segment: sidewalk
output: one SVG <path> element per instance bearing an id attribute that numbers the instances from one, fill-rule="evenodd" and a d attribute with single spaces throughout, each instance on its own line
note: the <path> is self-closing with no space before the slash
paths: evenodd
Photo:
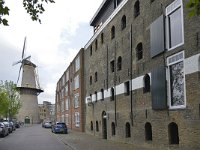
<path id="1" fill-rule="evenodd" d="M 72 149 L 73 150 L 153 150 L 149 148 L 140 147 L 130 144 L 129 144 L 107 140 L 103 139 L 84 133 L 72 131 L 70 131 L 69 134 L 58 134 L 57 136 L 59 139 L 61 141 L 66 145 Z"/>

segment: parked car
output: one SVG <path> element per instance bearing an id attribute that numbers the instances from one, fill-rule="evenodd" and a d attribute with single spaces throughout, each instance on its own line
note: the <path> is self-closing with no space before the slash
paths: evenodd
<path id="1" fill-rule="evenodd" d="M 45 123 L 44 121 L 43 127 L 46 128 L 51 128 L 52 126 L 51 121 L 46 121 Z"/>
<path id="2" fill-rule="evenodd" d="M 17 122 L 15 122 L 15 128 L 20 128 L 20 124 L 17 120 Z"/>
<path id="3" fill-rule="evenodd" d="M 12 134 L 13 129 L 12 131 L 12 124 L 7 121 L 3 121 L 3 122 L 7 128 L 10 134 L 11 132 Z"/>
<path id="4" fill-rule="evenodd" d="M 3 122 L 0 122 L 0 136 L 4 137 L 9 134 L 8 128 L 6 126 Z"/>
<path id="5" fill-rule="evenodd" d="M 66 124 L 63 122 L 57 122 L 56 124 L 52 126 L 52 132 L 55 133 L 62 133 L 67 134 L 68 133 L 68 129 Z"/>

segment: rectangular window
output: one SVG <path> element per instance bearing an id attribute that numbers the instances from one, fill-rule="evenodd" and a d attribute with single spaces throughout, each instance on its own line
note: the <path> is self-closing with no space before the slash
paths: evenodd
<path id="1" fill-rule="evenodd" d="M 114 60 L 110 62 L 110 66 L 111 72 L 114 72 L 115 68 L 115 64 Z"/>
<path id="2" fill-rule="evenodd" d="M 185 85 L 185 81 L 184 64 L 184 52 L 181 52 L 167 58 L 167 62 L 168 70 L 167 68 L 168 86 L 168 100 L 169 106 L 171 109 L 175 108 L 185 108 L 186 106 L 186 98 Z"/>
<path id="3" fill-rule="evenodd" d="M 66 99 L 66 104 L 65 102 L 66 110 L 69 110 L 69 101 L 70 100 Z"/>
<path id="4" fill-rule="evenodd" d="M 130 82 L 128 81 L 124 83 L 124 93 L 125 95 L 129 95 L 130 93 Z"/>
<path id="5" fill-rule="evenodd" d="M 80 57 L 77 57 L 75 61 L 75 71 L 78 71 L 80 68 Z"/>
<path id="6" fill-rule="evenodd" d="M 79 75 L 77 75 L 74 80 L 76 81 L 74 81 L 75 85 L 75 89 L 79 88 Z"/>
<path id="7" fill-rule="evenodd" d="M 80 117 L 79 112 L 75 112 L 75 126 L 78 127 L 80 126 Z"/>
<path id="8" fill-rule="evenodd" d="M 65 96 L 68 96 L 68 82 L 65 87 Z"/>
<path id="9" fill-rule="evenodd" d="M 67 114 L 65 114 L 65 119 L 66 117 L 65 122 L 67 126 L 69 123 L 69 115 Z"/>
<path id="10" fill-rule="evenodd" d="M 168 50 L 173 49 L 183 44 L 184 44 L 183 23 L 183 9 L 182 0 L 176 0 L 167 7 L 166 8 L 166 41 L 167 39 L 166 46 Z"/>
<path id="11" fill-rule="evenodd" d="M 77 108 L 79 107 L 79 93 L 77 93 L 76 95 L 75 93 L 74 100 L 74 107 Z"/>
<path id="12" fill-rule="evenodd" d="M 66 74 L 66 83 L 69 79 L 69 71 L 67 71 Z"/>

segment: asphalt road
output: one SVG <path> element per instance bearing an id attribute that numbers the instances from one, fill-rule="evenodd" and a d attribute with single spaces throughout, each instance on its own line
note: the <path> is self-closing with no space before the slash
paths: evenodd
<path id="1" fill-rule="evenodd" d="M 22 127 L 18 129 L 9 135 L 3 138 L 0 138 L 0 150 L 71 150 L 70 147 L 69 147 L 59 140 L 59 138 L 55 135 L 48 131 L 51 129 L 46 129 L 41 127 L 41 125 L 34 125 L 30 127 Z"/>

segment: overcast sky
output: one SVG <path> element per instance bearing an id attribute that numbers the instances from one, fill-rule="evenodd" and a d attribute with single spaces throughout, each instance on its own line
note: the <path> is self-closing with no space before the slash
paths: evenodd
<path id="1" fill-rule="evenodd" d="M 31 55 L 31 61 L 37 65 L 38 67 L 39 78 L 41 87 L 46 91 L 38 96 L 38 102 L 41 103 L 45 100 L 50 102 L 55 103 L 55 94 L 56 84 L 59 79 L 67 68 L 70 62 L 73 60 L 80 48 L 84 47 L 93 34 L 93 30 L 89 23 L 89 22 L 99 7 L 103 0 L 55 0 L 57 3 L 45 5 L 45 12 L 41 15 L 42 25 L 37 22 L 33 22 L 25 11 L 22 5 L 22 1 L 16 0 L 6 0 L 6 4 L 10 9 L 10 14 L 7 18 L 9 22 L 9 27 L 0 25 L 0 80 L 10 80 L 16 82 L 20 65 L 20 64 L 13 66 L 12 67 L 12 63 L 20 60 L 25 36 L 27 37 L 26 56 Z"/>

